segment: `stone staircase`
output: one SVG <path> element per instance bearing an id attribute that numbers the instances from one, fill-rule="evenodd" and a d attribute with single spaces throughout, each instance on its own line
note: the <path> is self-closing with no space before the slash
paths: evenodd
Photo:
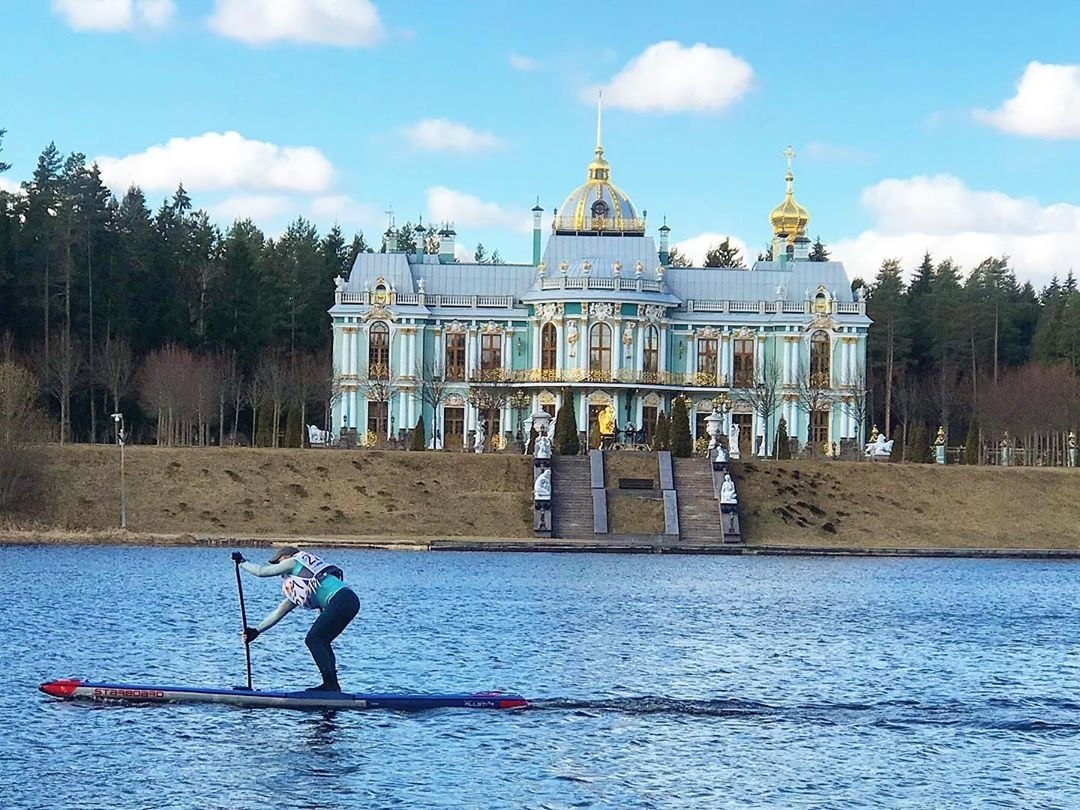
<path id="1" fill-rule="evenodd" d="M 552 507 L 553 537 L 560 538 L 593 539 L 594 535 L 592 498 L 589 457 L 585 456 L 554 456 L 552 460 Z"/>
<path id="2" fill-rule="evenodd" d="M 699 458 L 673 459 L 675 485 L 678 491 L 678 514 L 681 540 L 688 541 L 705 542 L 710 541 L 719 544 L 723 542 L 720 523 L 718 500 L 713 490 L 712 472 L 707 462 Z"/>

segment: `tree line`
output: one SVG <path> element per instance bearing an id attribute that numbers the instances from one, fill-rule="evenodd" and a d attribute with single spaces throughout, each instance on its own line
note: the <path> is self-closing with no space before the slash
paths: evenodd
<path id="1" fill-rule="evenodd" d="M 875 426 L 897 440 L 893 450 L 902 457 L 924 461 L 939 426 L 944 429 L 948 445 L 970 447 L 965 459 L 975 462 L 993 461 L 1004 440 L 1025 452 L 1018 463 L 1062 464 L 1069 431 L 1076 431 L 1080 419 L 1080 291 L 1071 269 L 1062 281 L 1057 275 L 1038 293 L 1030 282 L 1019 283 L 1007 257 L 989 257 L 966 272 L 951 259 L 936 260 L 927 252 L 918 266 L 906 273 L 898 259 L 885 260 L 867 290 L 867 314 L 874 322 L 868 336 L 868 411 Z M 853 289 L 863 285 L 862 279 L 855 279 Z"/>
<path id="2" fill-rule="evenodd" d="M 146 440 L 199 441 L 170 421 L 162 387 L 176 387 L 177 400 L 203 396 L 215 399 L 226 388 L 222 368 L 248 387 L 244 395 L 229 394 L 230 425 L 217 405 L 215 420 L 194 419 L 203 440 L 210 441 L 208 423 L 217 425 L 214 443 L 242 431 L 252 438 L 258 411 L 242 404 L 262 397 L 258 389 L 271 357 L 294 390 L 311 390 L 311 397 L 297 408 L 327 401 L 324 380 L 316 389 L 295 380 L 326 377 L 330 362 L 331 328 L 327 310 L 334 277 L 347 274 L 357 254 L 371 249 L 360 232 L 347 241 L 337 225 L 321 236 L 312 224 L 298 217 L 279 238 L 270 238 L 246 218 L 223 230 L 213 223 L 205 211 L 195 209 L 182 184 L 152 212 L 143 190 L 134 185 L 118 200 L 102 182 L 100 171 L 79 152 L 65 156 L 51 143 L 41 154 L 32 175 L 17 194 L 0 193 L 0 336 L 7 335 L 5 353 L 35 374 L 62 441 L 100 441 L 112 435 L 111 412 L 123 410 Z"/>

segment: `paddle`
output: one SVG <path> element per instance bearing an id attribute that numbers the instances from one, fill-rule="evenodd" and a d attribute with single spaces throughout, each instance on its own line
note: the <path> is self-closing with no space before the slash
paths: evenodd
<path id="1" fill-rule="evenodd" d="M 246 613 L 241 577 L 239 569 L 239 561 L 234 559 L 236 581 L 239 599 L 246 661 L 246 689 L 252 691 L 252 672 L 250 648 L 250 642 L 247 640 L 246 633 L 247 624 Z"/>

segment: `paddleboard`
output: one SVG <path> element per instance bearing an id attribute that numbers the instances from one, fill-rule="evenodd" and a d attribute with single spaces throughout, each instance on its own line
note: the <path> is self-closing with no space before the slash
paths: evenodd
<path id="1" fill-rule="evenodd" d="M 497 692 L 486 692 L 467 694 L 378 694 L 306 691 L 279 691 L 188 687 L 184 686 L 148 686 L 89 682 L 79 679 L 59 679 L 41 684 L 38 689 L 45 694 L 58 699 L 130 703 L 217 703 L 248 707 L 308 709 L 345 709 L 352 710 L 383 709 L 403 711 L 418 711 L 442 708 L 491 709 L 524 709 L 529 703 L 520 695 Z"/>

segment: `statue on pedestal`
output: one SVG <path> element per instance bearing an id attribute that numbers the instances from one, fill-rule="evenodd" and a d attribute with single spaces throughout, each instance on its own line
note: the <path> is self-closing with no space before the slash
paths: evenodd
<path id="1" fill-rule="evenodd" d="M 728 446 L 731 459 L 736 460 L 740 459 L 739 436 L 740 429 L 738 424 L 732 419 L 728 434 Z"/>
<path id="2" fill-rule="evenodd" d="M 1068 467 L 1076 467 L 1078 451 L 1077 446 L 1077 438 L 1074 431 L 1070 431 L 1068 435 L 1067 444 L 1067 458 L 1066 462 Z"/>
<path id="3" fill-rule="evenodd" d="M 891 456 L 893 444 L 893 440 L 888 440 L 884 434 L 877 433 L 875 427 L 875 432 L 872 436 L 872 440 L 865 445 L 864 450 L 864 456 L 872 460 L 888 460 Z"/>
<path id="4" fill-rule="evenodd" d="M 537 503 L 537 508 L 546 507 L 548 504 L 540 502 L 550 502 L 552 489 L 551 480 L 551 471 L 548 467 L 540 475 L 536 477 L 534 484 L 534 499 Z"/>
<path id="5" fill-rule="evenodd" d="M 539 433 L 534 443 L 534 459 L 550 459 L 552 455 L 552 442 L 545 431 Z"/>
<path id="6" fill-rule="evenodd" d="M 734 482 L 729 474 L 725 474 L 720 493 L 720 504 L 737 504 L 737 496 Z"/>
<path id="7" fill-rule="evenodd" d="M 615 414 L 614 409 L 609 403 L 598 415 L 598 426 L 601 435 L 614 435 L 615 431 Z"/>
<path id="8" fill-rule="evenodd" d="M 482 422 L 478 422 L 476 428 L 474 438 L 474 453 L 484 453 L 485 431 Z"/>

